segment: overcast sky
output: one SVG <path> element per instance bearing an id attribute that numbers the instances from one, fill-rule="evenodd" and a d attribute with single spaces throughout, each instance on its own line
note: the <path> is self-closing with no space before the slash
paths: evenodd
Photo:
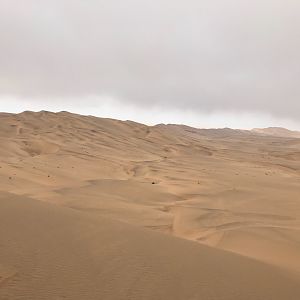
<path id="1" fill-rule="evenodd" d="M 26 110 L 67 110 L 79 113 L 124 119 L 131 119 L 145 123 L 185 123 L 200 127 L 236 127 L 245 128 L 269 126 L 284 126 L 300 130 L 300 0 L 286 0 L 147 0 L 0 0 L 0 110 L 15 112 Z"/>

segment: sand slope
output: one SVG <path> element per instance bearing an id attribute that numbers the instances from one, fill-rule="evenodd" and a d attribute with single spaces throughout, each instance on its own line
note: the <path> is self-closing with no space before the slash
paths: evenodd
<path id="1" fill-rule="evenodd" d="M 0 226 L 1 246 L 0 257 L 7 267 L 16 272 L 0 284 L 0 299 L 216 299 L 220 300 L 225 299 L 299 299 L 300 289 L 297 281 L 291 275 L 264 264 L 195 243 L 140 229 L 101 217 L 96 218 L 88 214 L 67 208 L 51 205 L 27 198 L 4 193 L 0 194 Z"/>
<path id="2" fill-rule="evenodd" d="M 285 128 L 277 127 L 270 127 L 268 128 L 256 128 L 252 130 L 254 132 L 265 135 L 277 136 L 281 137 L 300 138 L 300 132 L 298 131 L 292 131 Z"/>
<path id="3" fill-rule="evenodd" d="M 180 125 L 159 125 L 151 127 L 129 121 L 121 121 L 67 113 L 25 112 L 21 114 L 0 114 L 0 191 L 1 195 L 0 276 L 0 299 L 23 299 L 51 299 L 71 299 L 100 299 L 106 299 L 136 299 L 207 299 L 299 299 L 299 293 L 293 284 L 300 281 L 300 140 L 296 138 L 264 135 L 250 131 L 223 129 L 202 130 Z M 58 282 L 64 282 L 65 290 Z M 50 297 L 57 288 L 58 293 Z M 229 254 L 223 250 L 239 254 Z"/>

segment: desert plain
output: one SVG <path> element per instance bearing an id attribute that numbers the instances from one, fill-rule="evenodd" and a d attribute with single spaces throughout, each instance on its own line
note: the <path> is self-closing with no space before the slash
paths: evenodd
<path id="1" fill-rule="evenodd" d="M 63 299 L 162 300 L 259 300 L 300 300 L 300 133 L 278 128 L 248 130 L 218 129 L 199 129 L 181 125 L 163 124 L 148 126 L 139 123 L 72 114 L 68 112 L 26 112 L 18 114 L 0 113 L 0 299 L 53 300 Z"/>

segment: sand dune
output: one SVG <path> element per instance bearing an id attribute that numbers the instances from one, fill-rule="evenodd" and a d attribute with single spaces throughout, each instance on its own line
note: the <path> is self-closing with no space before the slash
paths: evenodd
<path id="1" fill-rule="evenodd" d="M 300 140 L 290 136 L 266 135 L 252 131 L 221 129 L 204 130 L 181 125 L 164 125 L 148 126 L 129 121 L 122 121 L 77 115 L 66 112 L 26 112 L 19 114 L 0 114 L 0 299 L 300 299 L 300 265 Z"/>
<path id="2" fill-rule="evenodd" d="M 265 135 L 277 136 L 282 137 L 300 138 L 300 132 L 298 131 L 292 131 L 285 128 L 277 127 L 271 127 L 267 128 L 256 128 L 251 131 Z"/>
<path id="3" fill-rule="evenodd" d="M 15 272 L 8 275 L 6 282 L 2 282 L 0 290 L 0 299 L 271 299 L 299 299 L 300 289 L 297 281 L 292 275 L 267 265 L 239 256 L 191 242 L 137 228 L 137 227 L 71 209 L 47 204 L 27 198 L 6 193 L 1 193 L 0 230 L 2 242 L 5 246 L 1 251 L 1 260 Z"/>

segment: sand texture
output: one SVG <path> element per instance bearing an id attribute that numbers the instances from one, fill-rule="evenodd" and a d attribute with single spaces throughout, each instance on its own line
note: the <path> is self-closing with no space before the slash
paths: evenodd
<path id="1" fill-rule="evenodd" d="M 225 129 L 197 129 L 182 125 L 164 125 L 148 126 L 129 121 L 122 121 L 77 115 L 66 112 L 52 113 L 43 111 L 0 115 L 0 299 L 51 300 L 65 299 L 164 300 L 223 300 L 227 299 L 300 300 L 300 140 L 294 132 L 283 137 L 284 129 L 272 129 L 248 131 Z"/>

